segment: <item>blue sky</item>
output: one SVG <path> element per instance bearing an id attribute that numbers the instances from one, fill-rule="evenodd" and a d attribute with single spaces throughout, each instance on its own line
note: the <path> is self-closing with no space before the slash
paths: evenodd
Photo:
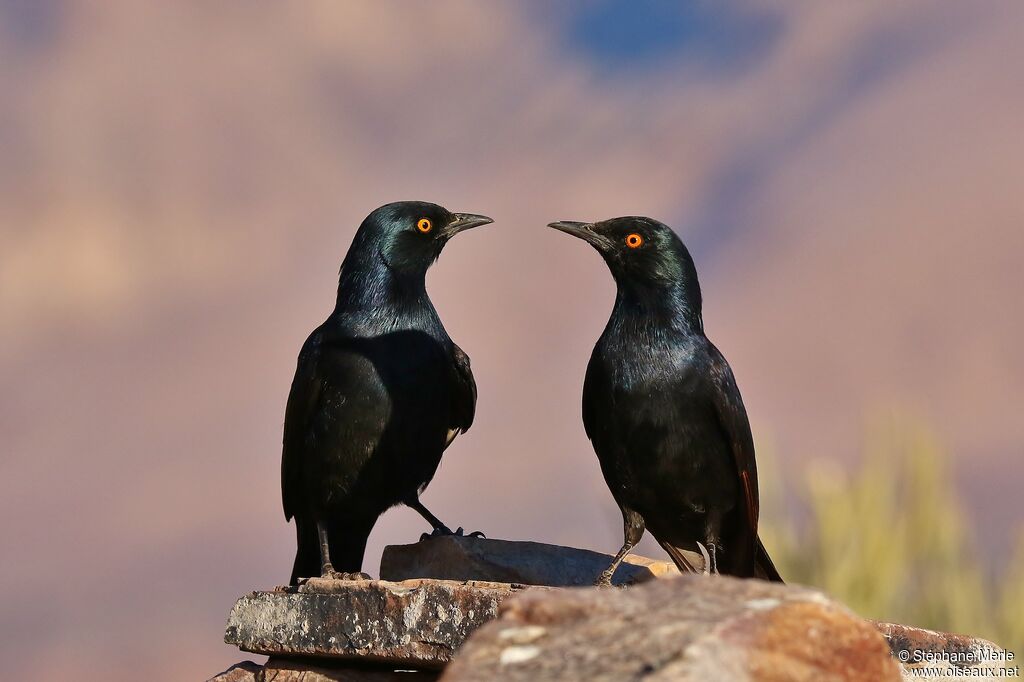
<path id="1" fill-rule="evenodd" d="M 625 0 L 599 0 L 579 4 L 565 14 L 564 36 L 569 47 L 592 60 L 603 70 L 619 72 L 656 68 L 682 60 L 716 73 L 744 67 L 766 51 L 780 35 L 783 22 L 782 15 L 767 11 L 742 8 L 736 3 L 703 1 L 683 3 L 654 0 L 647 2 L 629 2 Z"/>

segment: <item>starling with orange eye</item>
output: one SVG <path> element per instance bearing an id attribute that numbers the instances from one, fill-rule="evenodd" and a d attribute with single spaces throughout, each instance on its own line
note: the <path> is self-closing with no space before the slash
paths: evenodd
<path id="1" fill-rule="evenodd" d="M 729 364 L 704 334 L 701 293 L 693 260 L 679 237 L 666 225 L 646 217 L 622 217 L 596 223 L 558 222 L 549 225 L 588 242 L 603 256 L 617 283 L 617 293 L 611 316 L 593 351 L 583 388 L 583 421 L 607 483 L 624 517 L 624 542 L 614 560 L 596 582 L 608 586 L 618 565 L 648 528 L 680 569 L 782 581 L 758 536 L 758 492 L 754 448 L 747 415 Z M 697 568 L 681 550 L 700 551 L 705 565 Z"/>
<path id="2" fill-rule="evenodd" d="M 360 578 L 366 541 L 378 517 L 390 507 L 403 503 L 420 513 L 432 527 L 434 536 L 453 533 L 418 500 L 433 477 L 446 448 L 473 423 L 477 393 L 468 356 L 450 339 L 425 289 L 425 274 L 450 239 L 467 229 L 493 222 L 487 216 L 450 212 L 439 205 L 423 202 L 398 202 L 377 208 L 360 225 L 341 267 L 336 304 L 326 321 L 312 332 L 301 349 L 285 413 L 282 462 L 282 489 L 285 518 L 296 520 L 297 548 L 290 583 L 312 576 Z"/>

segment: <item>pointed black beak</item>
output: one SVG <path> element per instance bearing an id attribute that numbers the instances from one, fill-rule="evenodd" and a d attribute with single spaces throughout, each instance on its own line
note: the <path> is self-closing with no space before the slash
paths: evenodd
<path id="1" fill-rule="evenodd" d="M 455 220 L 448 224 L 442 231 L 445 237 L 450 238 L 460 232 L 483 225 L 493 223 L 493 221 L 490 217 L 474 214 L 459 213 L 454 215 Z"/>
<path id="2" fill-rule="evenodd" d="M 572 221 L 560 221 L 553 222 L 548 225 L 550 227 L 584 239 L 588 239 L 587 235 L 592 234 L 591 225 L 592 224 Z"/>
<path id="3" fill-rule="evenodd" d="M 607 239 L 593 230 L 593 223 L 585 223 L 573 221 L 559 221 L 550 223 L 549 227 L 556 229 L 584 240 L 600 250 L 604 250 L 609 244 Z"/>

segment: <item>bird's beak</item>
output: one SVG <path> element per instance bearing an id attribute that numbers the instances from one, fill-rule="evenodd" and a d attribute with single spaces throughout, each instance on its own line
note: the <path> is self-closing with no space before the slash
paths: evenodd
<path id="1" fill-rule="evenodd" d="M 602 250 L 608 245 L 606 238 L 594 231 L 593 227 L 593 223 L 585 223 L 573 221 L 559 221 L 548 224 L 549 228 L 550 227 L 569 234 L 584 240 L 600 250 Z"/>
<path id="2" fill-rule="evenodd" d="M 447 238 L 451 238 L 458 233 L 466 230 L 494 222 L 491 218 L 483 215 L 459 213 L 454 215 L 455 220 L 450 223 L 442 230 L 442 234 Z"/>

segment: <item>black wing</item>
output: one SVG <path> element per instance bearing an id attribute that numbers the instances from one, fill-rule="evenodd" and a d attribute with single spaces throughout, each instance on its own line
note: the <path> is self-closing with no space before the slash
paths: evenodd
<path id="1" fill-rule="evenodd" d="M 592 443 L 594 439 L 593 427 L 595 423 L 593 401 L 589 399 L 590 391 L 588 390 L 592 384 L 591 371 L 589 367 L 585 377 L 582 398 L 582 419 L 586 435 Z"/>
<path id="2" fill-rule="evenodd" d="M 759 513 L 758 485 L 753 440 L 747 414 L 732 371 L 726 360 L 714 345 L 708 342 L 710 364 L 708 374 L 712 384 L 712 395 L 719 423 L 728 438 L 741 485 L 747 520 L 751 534 L 756 537 Z"/>
<path id="3" fill-rule="evenodd" d="M 457 435 L 466 431 L 471 427 L 475 416 L 475 407 L 477 399 L 477 389 L 471 369 L 470 360 L 467 354 L 453 342 L 452 384 L 453 388 L 451 395 L 451 421 L 445 447 L 451 444 Z"/>
<path id="4" fill-rule="evenodd" d="M 603 389 L 607 388 L 608 382 L 605 371 L 592 354 L 591 359 L 588 364 L 584 382 L 582 401 L 582 414 L 585 431 L 589 439 L 593 442 L 597 427 L 600 422 L 597 406 L 593 396 Z"/>
<path id="5" fill-rule="evenodd" d="M 321 352 L 321 331 L 317 328 L 304 343 L 298 357 L 297 366 L 286 407 L 284 427 L 282 461 L 282 496 L 285 516 L 289 521 L 298 509 L 299 501 L 296 497 L 301 488 L 304 443 L 311 416 L 317 404 L 322 387 L 318 372 L 318 363 Z"/>

